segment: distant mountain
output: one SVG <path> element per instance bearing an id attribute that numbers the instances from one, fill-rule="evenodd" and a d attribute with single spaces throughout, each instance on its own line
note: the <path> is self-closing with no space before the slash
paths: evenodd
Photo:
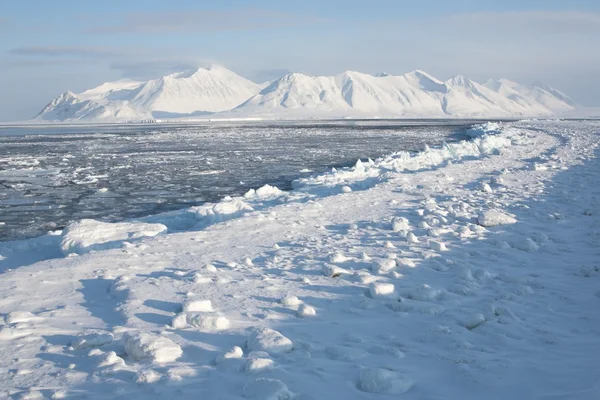
<path id="1" fill-rule="evenodd" d="M 172 117 L 185 116 L 189 114 L 210 113 L 229 110 L 260 91 L 262 87 L 224 68 L 214 66 L 209 68 L 173 74 L 145 82 L 123 81 L 109 82 L 79 94 L 68 92 L 58 97 L 48 104 L 36 118 L 40 120 L 63 121 L 67 120 L 112 121 L 156 118 L 165 115 Z"/>
<path id="2" fill-rule="evenodd" d="M 351 71 L 334 76 L 310 76 L 298 73 L 289 73 L 265 86 L 250 81 L 222 67 L 211 67 L 171 75 L 145 82 L 125 80 L 109 82 L 78 94 L 66 92 L 47 105 L 35 119 L 47 121 L 76 121 L 117 122 L 166 118 L 170 119 L 203 116 L 219 113 L 219 117 L 303 118 L 324 117 L 463 118 L 512 118 L 549 116 L 570 111 L 577 107 L 574 101 L 562 92 L 542 84 L 526 86 L 505 79 L 493 80 L 480 84 L 459 75 L 444 82 L 420 70 L 396 76 L 385 73 L 374 75 Z"/>
<path id="3" fill-rule="evenodd" d="M 241 114 L 253 116 L 301 115 L 305 113 L 316 115 L 352 116 L 410 117 L 414 118 L 433 117 L 461 117 L 459 118 L 549 116 L 555 113 L 571 110 L 575 107 L 575 103 L 565 95 L 556 90 L 539 86 L 519 86 L 511 87 L 510 91 L 503 86 L 499 88 L 492 84 L 481 85 L 462 76 L 457 76 L 447 81 L 443 82 L 420 70 L 397 76 L 386 74 L 372 75 L 349 71 L 336 76 L 325 77 L 321 76 L 313 77 L 295 73 L 286 75 L 240 105 L 234 111 Z"/>

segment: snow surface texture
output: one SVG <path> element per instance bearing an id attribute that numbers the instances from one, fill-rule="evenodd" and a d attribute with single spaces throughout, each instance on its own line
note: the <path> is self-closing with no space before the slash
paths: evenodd
<path id="1" fill-rule="evenodd" d="M 502 125 L 468 142 L 415 154 L 398 154 L 298 182 L 296 191 L 281 195 L 272 189 L 262 190 L 263 195 L 280 195 L 280 201 L 261 208 L 251 199 L 244 199 L 252 208 L 200 230 L 147 237 L 119 248 L 49 260 L 3 272 L 0 287 L 3 320 L 0 326 L 0 398 L 181 399 L 380 399 L 600 399 L 597 356 L 600 352 L 598 306 L 600 299 L 600 196 L 599 122 L 580 121 L 527 121 Z M 202 210 L 199 218 L 213 218 Z"/>
<path id="2" fill-rule="evenodd" d="M 102 122 L 159 120 L 185 118 L 245 119 L 364 117 L 445 118 L 515 118 L 553 115 L 573 111 L 577 106 L 572 99 L 555 89 L 545 85 L 526 86 L 504 79 L 496 81 L 491 80 L 482 85 L 460 75 L 443 82 L 420 70 L 397 76 L 389 75 L 373 75 L 350 71 L 334 76 L 309 76 L 298 73 L 290 73 L 263 88 L 224 68 L 216 67 L 174 74 L 146 82 L 120 81 L 107 83 L 79 94 L 68 91 L 55 99 L 44 108 L 35 119 L 45 121 L 98 121 Z"/>

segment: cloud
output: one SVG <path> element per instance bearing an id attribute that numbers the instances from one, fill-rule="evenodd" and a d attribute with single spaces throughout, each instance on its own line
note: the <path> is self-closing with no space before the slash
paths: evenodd
<path id="1" fill-rule="evenodd" d="M 440 18 L 445 22 L 467 24 L 466 29 L 470 25 L 476 25 L 491 28 L 506 27 L 506 33 L 510 33 L 509 28 L 515 28 L 526 31 L 533 31 L 544 34 L 551 33 L 563 34 L 568 33 L 574 34 L 579 33 L 600 33 L 600 13 L 596 12 L 564 11 L 508 11 L 504 12 L 490 12 L 460 13 Z"/>
<path id="2" fill-rule="evenodd" d="M 85 47 L 65 47 L 43 46 L 27 46 L 25 47 L 20 47 L 9 50 L 9 53 L 13 55 L 33 57 L 62 58 L 72 57 L 83 58 L 99 58 L 121 56 L 125 54 L 123 52 L 112 49 Z"/>
<path id="3" fill-rule="evenodd" d="M 88 29 L 86 33 L 101 34 L 138 33 L 166 33 L 230 31 L 264 29 L 290 26 L 323 22 L 323 18 L 307 15 L 268 10 L 246 9 L 235 9 L 237 10 L 219 11 L 214 10 L 200 11 L 164 12 L 147 12 L 127 15 L 121 22 L 111 25 L 98 26 Z"/>
<path id="4" fill-rule="evenodd" d="M 134 79 L 143 80 L 151 79 L 177 72 L 180 72 L 193 69 L 211 64 L 212 62 L 197 60 L 180 60 L 174 59 L 172 60 L 142 60 L 117 62 L 110 65 L 109 69 L 120 71 L 123 76 Z"/>

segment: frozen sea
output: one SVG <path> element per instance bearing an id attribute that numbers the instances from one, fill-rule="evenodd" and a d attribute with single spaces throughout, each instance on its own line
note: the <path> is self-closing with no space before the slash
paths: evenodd
<path id="1" fill-rule="evenodd" d="M 401 150 L 418 151 L 428 145 L 432 147 L 465 138 L 465 131 L 477 121 L 424 121 L 337 121 L 313 123 L 214 123 L 199 125 L 40 126 L 0 127 L 0 241 L 34 237 L 63 227 L 70 221 L 88 218 L 111 222 L 161 213 L 245 193 L 249 189 L 268 184 L 289 190 L 294 179 L 355 163 L 357 159 L 375 158 Z"/>

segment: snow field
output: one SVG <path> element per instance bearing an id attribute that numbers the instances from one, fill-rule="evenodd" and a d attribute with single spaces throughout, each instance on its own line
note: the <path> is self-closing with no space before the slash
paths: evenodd
<path id="1" fill-rule="evenodd" d="M 550 398 L 595 398 L 598 393 L 595 355 L 600 349 L 597 337 L 598 271 L 598 195 L 598 123 L 526 121 L 508 124 L 471 142 L 411 155 L 397 155 L 299 182 L 298 189 L 278 205 L 262 209 L 247 199 L 253 210 L 241 218 L 231 218 L 201 230 L 144 238 L 139 244 L 39 263 L 4 273 L 0 285 L 5 320 L 0 329 L 0 349 L 5 356 L 0 375 L 5 396 L 22 397 L 38 391 L 45 397 L 83 394 L 90 398 L 221 398 L 225 399 L 356 398 L 459 398 L 463 399 Z M 349 184 L 362 189 L 343 194 L 341 187 Z M 481 182 L 487 182 L 493 191 L 481 191 Z M 491 180 L 502 173 L 502 183 Z M 534 163 L 548 167 L 536 171 Z"/>

